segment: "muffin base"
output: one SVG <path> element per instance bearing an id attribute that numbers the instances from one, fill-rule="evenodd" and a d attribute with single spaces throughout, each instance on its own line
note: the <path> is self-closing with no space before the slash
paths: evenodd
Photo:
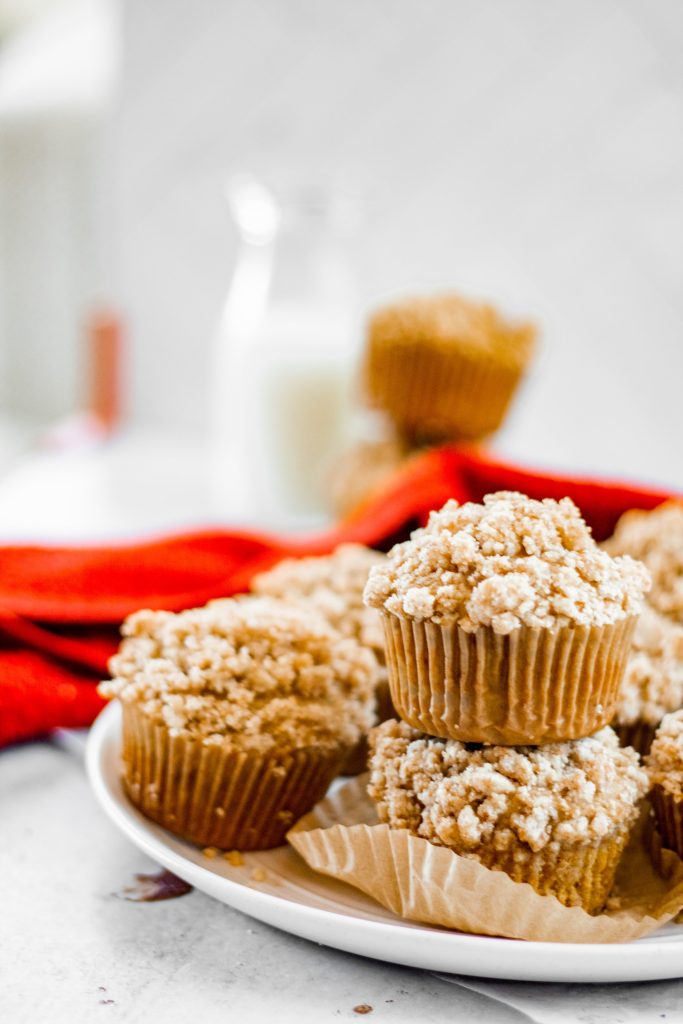
<path id="1" fill-rule="evenodd" d="M 656 783 L 650 794 L 649 798 L 654 811 L 657 830 L 663 846 L 675 852 L 679 857 L 683 858 L 683 794 L 676 796 Z"/>
<path id="2" fill-rule="evenodd" d="M 407 619 L 384 610 L 383 614 L 388 672 L 392 701 L 399 716 L 412 726 L 434 736 L 470 742 L 510 745 L 533 745 L 586 737 L 612 721 L 637 616 L 627 617 L 611 625 L 564 627 L 553 630 L 522 626 L 508 635 L 499 635 L 487 626 L 468 633 L 455 624 L 441 625 Z"/>
<path id="3" fill-rule="evenodd" d="M 502 870 L 515 881 L 528 883 L 541 895 L 554 895 L 564 906 L 580 906 L 589 913 L 594 914 L 602 910 L 613 885 L 618 864 L 629 835 L 628 830 L 620 830 L 596 844 L 574 845 L 560 844 L 553 850 L 546 849 L 535 853 L 521 846 L 508 851 L 498 851 L 484 847 L 471 851 L 453 849 L 458 855 L 474 857 L 491 870 Z"/>
<path id="4" fill-rule="evenodd" d="M 526 367 L 507 365 L 485 354 L 459 351 L 456 346 L 440 346 L 418 341 L 395 344 L 375 342 L 371 340 L 366 361 L 365 374 L 369 396 L 374 403 L 389 414 L 403 436 L 413 442 L 431 442 L 447 439 L 479 440 L 496 431 L 501 424 Z"/>
<path id="5" fill-rule="evenodd" d="M 348 748 L 306 748 L 267 755 L 207 745 L 187 737 L 170 735 L 167 728 L 154 722 L 136 707 L 123 705 L 123 784 L 129 799 L 147 817 L 180 836 L 202 846 L 244 850 L 268 849 L 282 844 L 288 828 L 320 800 L 339 771 Z"/>

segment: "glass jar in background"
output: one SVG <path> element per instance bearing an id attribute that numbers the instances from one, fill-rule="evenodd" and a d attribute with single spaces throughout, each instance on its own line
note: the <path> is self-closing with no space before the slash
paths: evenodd
<path id="1" fill-rule="evenodd" d="M 241 247 L 216 339 L 211 380 L 212 469 L 216 511 L 234 521 L 279 529 L 316 527 L 329 519 L 326 480 L 329 465 L 347 442 L 351 425 L 360 330 L 356 284 L 348 248 L 358 225 L 358 200 L 349 195 L 312 187 L 289 188 L 277 192 L 254 180 L 238 180 L 227 189 L 230 207 L 241 236 Z"/>

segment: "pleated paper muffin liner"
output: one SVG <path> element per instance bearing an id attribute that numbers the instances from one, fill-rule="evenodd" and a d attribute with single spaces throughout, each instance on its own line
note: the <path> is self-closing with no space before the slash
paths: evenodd
<path id="1" fill-rule="evenodd" d="M 683 862 L 670 851 L 664 851 L 669 877 L 663 880 L 654 869 L 642 841 L 640 826 L 634 832 L 619 865 L 616 883 L 611 896 L 619 901 L 619 908 L 592 915 L 579 906 L 566 907 L 555 896 L 539 894 L 530 884 L 515 881 L 501 870 L 492 870 L 476 860 L 435 845 L 404 830 L 377 823 L 375 808 L 365 792 L 366 778 L 354 779 L 320 804 L 288 833 L 288 840 L 311 868 L 359 889 L 402 918 L 461 931 L 537 941 L 592 943 L 625 942 L 650 933 L 672 919 L 683 908 Z"/>
<path id="2" fill-rule="evenodd" d="M 656 784 L 650 793 L 649 798 L 653 808 L 658 832 L 665 847 L 683 857 L 683 795 L 675 795 L 660 785 Z"/>
<path id="3" fill-rule="evenodd" d="M 171 735 L 165 726 L 157 724 L 136 707 L 123 704 L 123 783 L 129 799 L 146 816 L 176 834 L 202 846 L 246 850 L 267 849 L 283 843 L 288 828 L 320 800 L 339 770 L 349 748 L 311 747 L 270 754 L 265 754 L 204 744 L 189 737 Z"/>
<path id="4" fill-rule="evenodd" d="M 416 342 L 395 344 L 378 343 L 371 340 L 366 365 L 367 388 L 372 400 L 387 413 L 405 436 L 419 442 L 443 439 L 479 440 L 499 429 L 526 366 L 509 364 L 486 354 L 460 350 L 455 346 L 439 346 Z"/>
<path id="5" fill-rule="evenodd" d="M 510 745 L 541 744 L 583 737 L 612 722 L 637 616 L 626 617 L 609 626 L 565 626 L 553 630 L 522 626 L 507 635 L 498 635 L 488 626 L 469 633 L 455 624 L 439 625 L 429 621 L 417 621 L 382 610 L 391 697 L 398 715 L 412 726 L 434 736 L 470 742 Z"/>
<path id="6" fill-rule="evenodd" d="M 367 734 L 359 739 L 359 741 L 346 759 L 342 768 L 342 775 L 357 775 L 367 770 L 369 749 Z M 376 719 L 376 725 L 390 718 L 396 717 L 396 713 L 392 703 L 388 681 L 385 674 L 376 687 L 375 693 L 377 706 Z"/>
<path id="7" fill-rule="evenodd" d="M 630 746 L 643 756 L 649 753 L 658 726 L 639 720 L 629 724 L 612 723 L 612 727 L 617 734 L 621 747 Z"/>

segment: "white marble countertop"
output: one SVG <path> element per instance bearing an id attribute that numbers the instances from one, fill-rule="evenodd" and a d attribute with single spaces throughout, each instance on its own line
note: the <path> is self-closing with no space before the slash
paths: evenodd
<path id="1" fill-rule="evenodd" d="M 149 1022 L 224 1021 L 312 1024 L 322 1021 L 361 1019 L 352 1009 L 362 1003 L 373 1006 L 372 1020 L 438 1022 L 455 1019 L 517 1021 L 525 1018 L 482 997 L 418 971 L 380 963 L 317 946 L 250 919 L 196 891 L 177 899 L 156 903 L 131 903 L 115 896 L 139 873 L 153 869 L 152 863 L 119 834 L 96 805 L 79 759 L 49 743 L 36 743 L 0 751 L 0 874 L 3 897 L 0 919 L 0 1019 L 10 1024 L 50 1020 L 54 1024 L 89 1024 L 93 1021 Z"/>

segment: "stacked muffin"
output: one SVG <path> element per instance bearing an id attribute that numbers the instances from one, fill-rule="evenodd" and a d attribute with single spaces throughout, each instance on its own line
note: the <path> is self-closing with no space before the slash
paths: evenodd
<path id="1" fill-rule="evenodd" d="M 611 728 L 631 640 L 649 579 L 644 567 L 627 556 L 614 558 L 599 549 L 572 501 L 535 501 L 519 494 L 502 492 L 485 498 L 483 504 L 450 502 L 431 515 L 428 525 L 391 551 L 387 562 L 372 568 L 365 593 L 366 603 L 382 612 L 391 696 L 402 723 L 386 722 L 371 733 L 370 790 L 382 821 L 477 859 L 569 904 L 597 912 L 605 903 L 622 850 L 649 782 L 634 750 L 621 748 Z"/>
<path id="2" fill-rule="evenodd" d="M 637 625 L 632 651 L 626 669 L 614 725 L 623 743 L 631 744 L 644 755 L 649 751 L 656 730 L 665 715 L 683 708 L 683 503 L 669 501 L 650 512 L 632 510 L 622 516 L 612 537 L 604 546 L 610 554 L 628 554 L 642 561 L 652 574 L 652 585 L 644 612 Z"/>

